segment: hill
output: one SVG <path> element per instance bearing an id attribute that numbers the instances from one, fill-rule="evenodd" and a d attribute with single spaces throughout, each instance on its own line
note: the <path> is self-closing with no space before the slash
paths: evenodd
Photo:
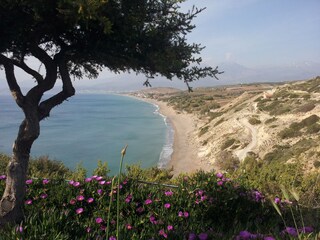
<path id="1" fill-rule="evenodd" d="M 303 163 L 304 171 L 320 170 L 319 165 L 320 148 L 317 143 L 320 140 L 318 134 L 320 130 L 320 76 L 310 80 L 287 83 L 266 83 L 239 85 L 210 88 L 198 88 L 191 93 L 161 89 L 161 91 L 156 90 L 140 91 L 134 94 L 166 102 L 178 112 L 185 113 L 197 116 L 197 131 L 193 136 L 193 140 L 198 146 L 198 156 L 211 164 L 215 169 L 228 170 L 236 168 L 249 156 L 254 157 L 258 161 L 269 161 L 296 162 Z"/>

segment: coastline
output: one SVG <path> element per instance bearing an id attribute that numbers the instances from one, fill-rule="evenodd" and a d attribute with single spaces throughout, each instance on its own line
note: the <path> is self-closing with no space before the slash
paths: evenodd
<path id="1" fill-rule="evenodd" d="M 212 169 L 212 166 L 202 160 L 198 155 L 199 144 L 197 140 L 197 121 L 196 117 L 190 114 L 183 113 L 179 113 L 169 106 L 164 102 L 153 99 L 140 97 L 131 95 L 125 95 L 159 106 L 159 113 L 165 116 L 169 120 L 174 131 L 173 152 L 171 158 L 166 167 L 168 169 L 173 169 L 172 173 L 175 177 L 182 173 L 191 173 L 195 172 L 199 170 L 208 171 Z"/>

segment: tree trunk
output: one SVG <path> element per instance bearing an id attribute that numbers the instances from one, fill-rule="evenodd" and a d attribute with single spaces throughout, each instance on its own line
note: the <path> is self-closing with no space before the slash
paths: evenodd
<path id="1" fill-rule="evenodd" d="M 0 224 L 3 225 L 9 223 L 18 223 L 22 221 L 24 216 L 23 213 L 24 202 L 26 190 L 26 185 L 25 183 L 27 174 L 30 152 L 33 143 L 38 137 L 40 133 L 40 127 L 38 114 L 37 110 L 24 109 L 25 115 L 26 116 L 20 126 L 17 138 L 14 143 L 13 148 L 13 154 L 11 159 L 8 165 L 7 172 L 6 187 L 4 193 L 0 202 Z"/>

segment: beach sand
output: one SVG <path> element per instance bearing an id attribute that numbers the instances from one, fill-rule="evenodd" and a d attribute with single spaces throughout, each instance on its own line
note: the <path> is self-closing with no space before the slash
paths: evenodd
<path id="1" fill-rule="evenodd" d="M 213 168 L 207 163 L 202 161 L 202 160 L 198 155 L 199 144 L 197 140 L 197 136 L 198 132 L 196 127 L 198 122 L 197 118 L 191 114 L 181 113 L 176 112 L 173 108 L 167 105 L 167 103 L 147 98 L 138 98 L 147 102 L 158 105 L 160 113 L 167 117 L 171 123 L 173 127 L 174 131 L 174 136 L 173 153 L 170 161 L 167 168 L 173 167 L 173 173 L 175 177 L 181 173 L 192 173 L 198 170 L 210 171 Z"/>

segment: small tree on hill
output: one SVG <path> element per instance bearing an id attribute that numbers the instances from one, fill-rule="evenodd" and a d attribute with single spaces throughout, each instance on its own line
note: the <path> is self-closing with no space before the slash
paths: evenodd
<path id="1" fill-rule="evenodd" d="M 205 67 L 200 67 L 201 59 L 195 56 L 203 49 L 200 45 L 187 43 L 186 36 L 194 27 L 191 22 L 203 9 L 194 8 L 186 13 L 181 12 L 179 5 L 183 0 L 37 0 L 0 0 L 0 68 L 4 71 L 9 88 L 14 99 L 23 112 L 25 117 L 20 126 L 17 138 L 14 143 L 12 158 L 8 166 L 6 188 L 0 203 L 0 223 L 17 222 L 23 220 L 23 210 L 25 191 L 25 183 L 30 151 L 33 143 L 38 137 L 40 133 L 40 121 L 49 116 L 52 109 L 76 93 L 71 78 L 96 78 L 100 70 L 106 68 L 115 73 L 131 71 L 144 74 L 149 79 L 155 76 L 160 75 L 170 79 L 177 78 L 185 82 L 190 90 L 189 83 L 207 76 L 215 77 L 218 72 L 217 68 Z M 20 68 L 32 78 L 36 85 L 27 92 L 23 93 L 16 78 L 15 68 Z M 29 66 L 27 60 L 31 57 L 37 58 L 45 70 L 45 75 Z M 62 81 L 62 90 L 58 93 L 45 99 L 43 94 L 52 89 L 58 81 Z M 150 86 L 148 80 L 143 85 Z"/>

